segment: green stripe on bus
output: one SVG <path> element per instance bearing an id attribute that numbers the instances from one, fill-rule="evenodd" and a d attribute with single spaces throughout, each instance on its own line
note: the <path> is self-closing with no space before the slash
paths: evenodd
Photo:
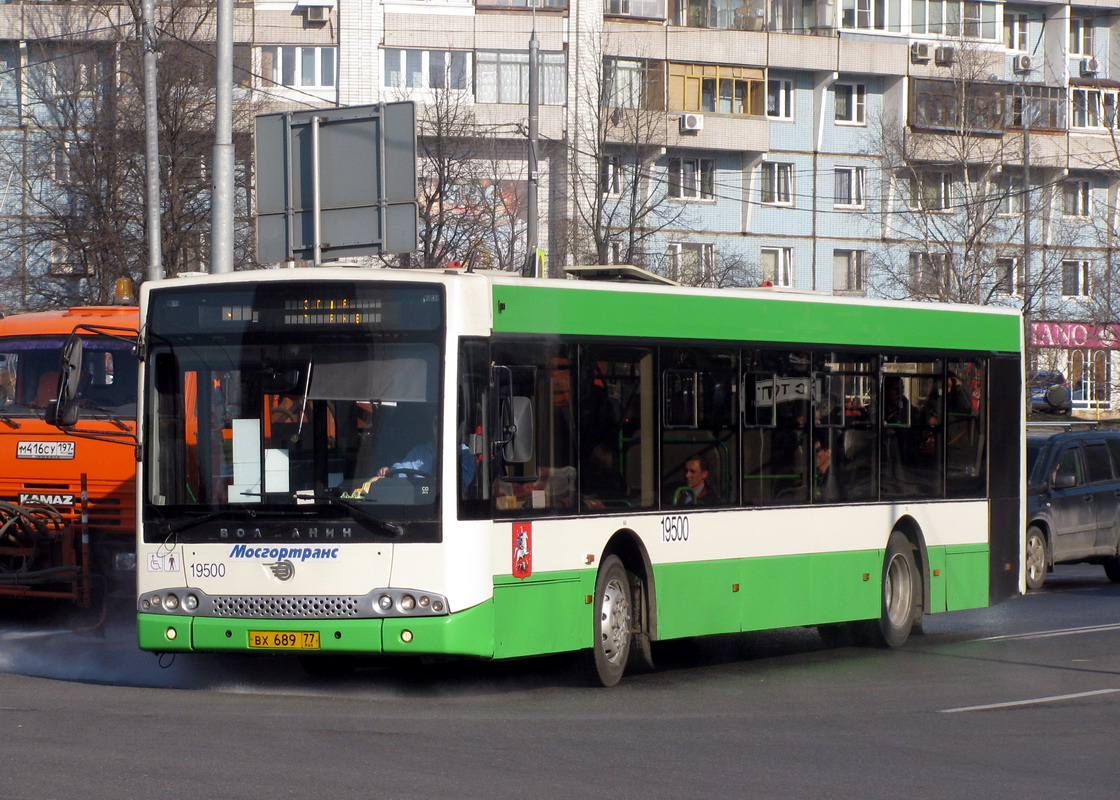
<path id="1" fill-rule="evenodd" d="M 948 304 L 866 305 L 805 300 L 745 297 L 732 294 L 722 297 L 512 285 L 493 286 L 494 332 L 700 339 L 735 341 L 762 341 L 882 347 L 1008 352 L 1020 351 L 1019 317 L 1013 315 L 979 312 Z"/>
<path id="2" fill-rule="evenodd" d="M 493 600 L 447 616 L 351 620 L 267 620 L 204 618 L 150 614 L 138 614 L 139 646 L 156 652 L 247 650 L 248 630 L 318 631 L 323 653 L 440 654 L 502 659 L 575 650 L 592 646 L 595 569 L 580 570 L 536 574 L 525 580 L 495 576 Z M 875 618 L 879 615 L 883 550 L 856 551 L 664 564 L 654 566 L 658 638 L 667 639 Z M 929 548 L 926 574 L 930 582 L 929 612 L 987 607 L 989 548 L 982 544 Z M 167 638 L 167 629 L 175 628 L 175 638 Z"/>

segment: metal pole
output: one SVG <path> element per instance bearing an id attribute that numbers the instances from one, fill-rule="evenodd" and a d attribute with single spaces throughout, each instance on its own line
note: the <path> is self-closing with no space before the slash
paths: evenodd
<path id="1" fill-rule="evenodd" d="M 537 148 L 538 142 L 539 90 L 539 46 L 534 26 L 529 42 L 528 97 L 528 174 L 526 224 L 526 259 L 522 274 L 529 277 L 539 277 L 538 246 Z"/>
<path id="2" fill-rule="evenodd" d="M 234 155 L 232 129 L 233 4 L 233 0 L 217 0 L 215 123 L 215 142 L 213 150 L 212 208 L 211 223 L 211 273 L 233 272 L 233 191 Z"/>
<path id="3" fill-rule="evenodd" d="M 1020 273 L 1023 284 L 1021 289 L 1024 299 L 1031 287 L 1030 276 L 1032 252 L 1031 229 L 1031 217 L 1032 211 L 1030 130 L 1031 116 L 1034 112 L 1033 105 L 1028 103 L 1028 91 L 1024 84 L 1022 88 L 1023 136 L 1022 152 L 1023 164 L 1023 265 Z M 1013 294 L 1020 287 L 1010 286 Z"/>
<path id="4" fill-rule="evenodd" d="M 320 117 L 314 115 L 311 119 L 312 177 L 312 211 L 313 233 L 313 266 L 320 266 L 322 262 L 321 207 L 320 176 Z"/>
<path id="5" fill-rule="evenodd" d="M 164 277 L 162 257 L 161 202 L 159 163 L 157 91 L 157 65 L 154 21 L 155 13 L 155 0 L 143 0 L 141 7 L 141 32 L 143 54 L 142 61 L 145 133 L 146 199 L 146 218 L 149 258 L 147 276 L 149 280 L 158 280 Z"/>

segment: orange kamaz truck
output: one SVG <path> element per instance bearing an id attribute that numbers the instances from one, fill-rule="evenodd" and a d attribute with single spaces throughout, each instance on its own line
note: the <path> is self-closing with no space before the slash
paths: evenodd
<path id="1" fill-rule="evenodd" d="M 139 315 L 134 305 L 74 307 L 63 310 L 16 314 L 0 319 L 0 596 L 59 598 L 86 605 L 116 587 L 131 589 L 135 568 L 135 448 L 119 444 L 135 440 L 137 358 L 134 347 Z M 61 350 L 73 331 L 85 334 L 79 392 L 83 421 L 81 436 L 66 434 L 44 420 L 48 404 L 57 397 Z"/>

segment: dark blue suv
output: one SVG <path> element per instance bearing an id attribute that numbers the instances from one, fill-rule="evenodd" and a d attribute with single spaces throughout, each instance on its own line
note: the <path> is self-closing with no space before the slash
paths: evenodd
<path id="1" fill-rule="evenodd" d="M 1064 427 L 1029 427 L 1027 434 L 1027 528 L 1026 555 L 1027 585 L 1029 589 L 1040 589 L 1054 564 L 1080 562 L 1102 564 L 1111 581 L 1120 582 L 1120 430 Z"/>

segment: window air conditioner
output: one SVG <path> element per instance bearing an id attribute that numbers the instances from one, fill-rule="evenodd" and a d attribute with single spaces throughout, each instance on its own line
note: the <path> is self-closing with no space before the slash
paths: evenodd
<path id="1" fill-rule="evenodd" d="M 1080 71 L 1081 75 L 1092 75 L 1097 73 L 1099 69 L 1098 59 L 1094 57 L 1090 57 L 1088 58 L 1083 58 L 1080 63 Z"/>
<path id="2" fill-rule="evenodd" d="M 307 22 L 325 22 L 329 19 L 330 6 L 305 6 L 305 17 Z"/>
<path id="3" fill-rule="evenodd" d="M 1031 55 L 1018 55 L 1013 58 L 1013 71 L 1023 73 L 1030 72 L 1033 68 L 1033 61 Z"/>
<path id="4" fill-rule="evenodd" d="M 691 113 L 686 113 L 681 115 L 680 120 L 680 130 L 682 133 L 687 132 L 697 132 L 703 129 L 704 123 L 704 119 L 703 115 Z"/>
<path id="5" fill-rule="evenodd" d="M 945 66 L 952 65 L 956 60 L 956 53 L 953 47 L 944 46 L 942 47 L 937 47 L 935 51 L 935 61 L 938 65 Z"/>
<path id="6" fill-rule="evenodd" d="M 931 59 L 930 52 L 930 46 L 928 43 L 916 42 L 911 44 L 910 52 L 912 63 L 922 63 L 927 62 Z"/>

